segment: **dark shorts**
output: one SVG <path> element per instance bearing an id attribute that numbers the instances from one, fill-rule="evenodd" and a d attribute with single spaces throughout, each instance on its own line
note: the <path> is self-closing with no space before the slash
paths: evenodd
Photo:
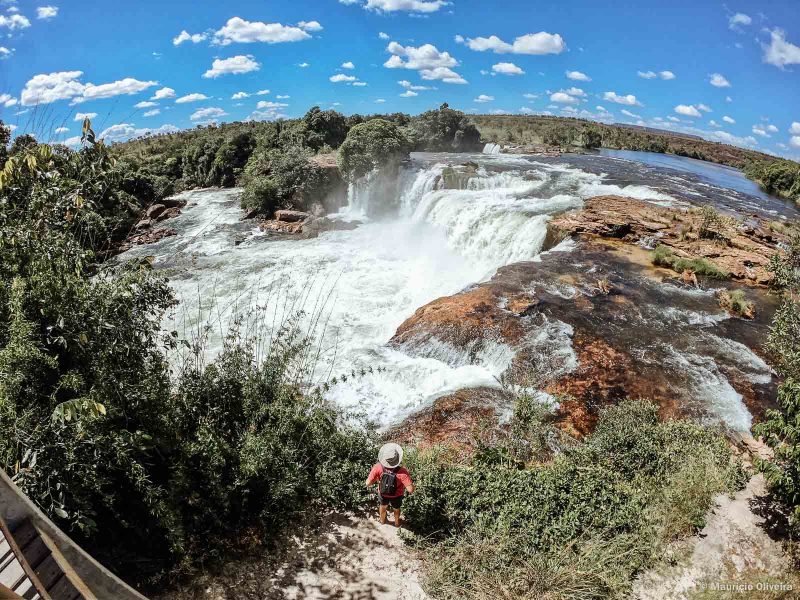
<path id="1" fill-rule="evenodd" d="M 386 505 L 390 505 L 393 509 L 398 510 L 402 507 L 403 496 L 393 497 L 386 497 L 379 495 L 380 503 L 382 506 Z"/>

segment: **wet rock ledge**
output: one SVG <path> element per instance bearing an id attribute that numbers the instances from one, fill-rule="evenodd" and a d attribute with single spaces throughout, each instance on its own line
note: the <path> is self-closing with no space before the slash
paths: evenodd
<path id="1" fill-rule="evenodd" d="M 514 358 L 505 370 L 505 374 L 533 374 L 558 404 L 553 418 L 562 429 L 578 437 L 591 432 L 601 408 L 627 398 L 650 398 L 660 405 L 663 418 L 688 417 L 710 422 L 726 421 L 746 429 L 775 403 L 776 377 L 765 361 L 764 343 L 776 300 L 763 285 L 769 282 L 768 261 L 788 238 L 754 217 L 742 223 L 723 222 L 720 233 L 725 239 L 708 239 L 697 234 L 701 213 L 661 207 L 631 198 L 605 196 L 588 199 L 584 208 L 557 216 L 552 220 L 547 242 L 551 249 L 567 236 L 577 243 L 570 252 L 548 251 L 535 260 L 502 267 L 490 280 L 421 307 L 397 329 L 391 343 L 414 355 L 435 355 L 445 344 L 462 363 L 482 364 L 498 346 L 512 350 Z M 445 442 L 466 450 L 474 443 L 475 432 L 488 423 L 496 425 L 511 407 L 512 396 L 499 387 L 462 390 L 442 397 L 389 432 L 387 437 L 422 446 Z M 725 281 L 693 278 L 686 280 L 673 270 L 652 266 L 650 249 L 657 244 L 667 245 L 677 256 L 707 260 L 730 272 L 732 279 Z M 719 305 L 718 289 L 739 289 L 758 307 L 753 320 L 732 317 Z"/>

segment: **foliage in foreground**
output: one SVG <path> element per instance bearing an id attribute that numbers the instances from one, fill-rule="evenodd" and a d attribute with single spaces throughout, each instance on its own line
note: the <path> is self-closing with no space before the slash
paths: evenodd
<path id="1" fill-rule="evenodd" d="M 744 171 L 747 177 L 757 182 L 769 193 L 778 194 L 796 201 L 800 201 L 800 164 L 793 161 L 776 159 L 771 161 L 753 161 L 745 166 Z"/>
<path id="2" fill-rule="evenodd" d="M 641 401 L 627 401 L 604 411 L 595 432 L 581 443 L 564 449 L 553 461 L 542 463 L 536 454 L 526 463 L 499 458 L 513 456 L 517 447 L 541 433 L 541 426 L 516 428 L 528 432 L 523 439 L 516 438 L 478 452 L 468 464 L 454 464 L 439 450 L 411 457 L 411 471 L 416 475 L 418 492 L 407 500 L 406 514 L 416 533 L 415 540 L 425 552 L 429 586 L 436 596 L 447 598 L 604 598 L 624 595 L 636 573 L 657 561 L 665 543 L 699 529 L 715 495 L 740 488 L 745 478 L 739 463 L 734 463 L 724 438 L 715 432 L 684 421 L 660 422 L 656 405 Z"/>
<path id="3" fill-rule="evenodd" d="M 652 255 L 652 261 L 654 265 L 667 267 L 679 273 L 687 271 L 700 275 L 716 279 L 727 279 L 730 274 L 709 261 L 702 258 L 689 259 L 677 256 L 669 247 L 660 243 L 655 249 Z"/>
<path id="4" fill-rule="evenodd" d="M 392 169 L 397 167 L 402 160 L 408 157 L 410 147 L 410 143 L 400 128 L 388 121 L 381 119 L 375 119 L 353 127 L 339 150 L 338 157 L 338 164 L 345 178 L 351 181 L 359 179 L 376 169 Z"/>
<path id="5" fill-rule="evenodd" d="M 782 302 L 774 316 L 767 345 L 777 371 L 786 378 L 779 389 L 777 410 L 768 410 L 763 421 L 754 427 L 754 433 L 763 437 L 764 441 L 773 449 L 774 457 L 759 464 L 775 497 L 789 509 L 792 522 L 796 530 L 800 530 L 800 295 L 800 237 L 794 235 L 788 253 L 784 256 L 775 255 L 772 260 L 771 268 L 775 276 L 773 282 L 782 297 Z"/>
<path id="6" fill-rule="evenodd" d="M 95 264 L 93 251 L 105 241 L 123 190 L 116 166 L 101 143 L 73 152 L 57 152 L 35 143 L 11 152 L 11 163 L 0 184 L 0 466 L 58 524 L 107 565 L 137 581 L 217 557 L 234 536 L 249 528 L 266 543 L 308 506 L 354 507 L 365 499 L 360 481 L 375 452 L 370 435 L 339 422 L 338 414 L 313 393 L 301 393 L 311 342 L 291 318 L 257 358 L 250 340 L 232 333 L 223 352 L 209 365 L 199 359 L 204 349 L 198 344 L 174 373 L 165 358 L 178 350 L 177 333 L 162 333 L 159 323 L 175 301 L 166 281 L 143 262 L 112 268 Z"/>

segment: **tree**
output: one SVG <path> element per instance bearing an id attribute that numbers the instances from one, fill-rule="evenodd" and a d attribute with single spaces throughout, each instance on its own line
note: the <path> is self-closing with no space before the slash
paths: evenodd
<path id="1" fill-rule="evenodd" d="M 350 130 L 338 153 L 338 164 L 345 177 L 352 181 L 360 178 L 376 169 L 396 168 L 402 160 L 408 157 L 410 146 L 409 142 L 399 127 L 388 121 L 381 119 L 373 119 L 354 127 Z"/>
<path id="2" fill-rule="evenodd" d="M 416 150 L 443 152 L 466 152 L 480 149 L 480 133 L 473 123 L 469 120 L 463 112 L 451 109 L 448 104 L 444 103 L 436 110 L 428 111 L 412 119 L 410 125 L 410 134 Z"/>
<path id="3" fill-rule="evenodd" d="M 318 150 L 324 146 L 332 148 L 338 148 L 346 138 L 349 127 L 347 118 L 339 112 L 331 110 L 322 111 L 318 106 L 313 106 L 302 119 L 307 129 L 306 143 L 311 149 Z"/>
<path id="4" fill-rule="evenodd" d="M 595 128 L 590 127 L 583 130 L 582 135 L 582 144 L 585 149 L 594 149 L 599 148 L 602 144 L 602 136 L 599 130 Z"/>

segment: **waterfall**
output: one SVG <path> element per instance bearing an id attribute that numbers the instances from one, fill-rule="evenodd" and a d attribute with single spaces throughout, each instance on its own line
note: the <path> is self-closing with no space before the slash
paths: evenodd
<path id="1" fill-rule="evenodd" d="M 500 154 L 502 149 L 500 145 L 495 143 L 490 142 L 486 144 L 483 150 L 483 154 Z"/>

